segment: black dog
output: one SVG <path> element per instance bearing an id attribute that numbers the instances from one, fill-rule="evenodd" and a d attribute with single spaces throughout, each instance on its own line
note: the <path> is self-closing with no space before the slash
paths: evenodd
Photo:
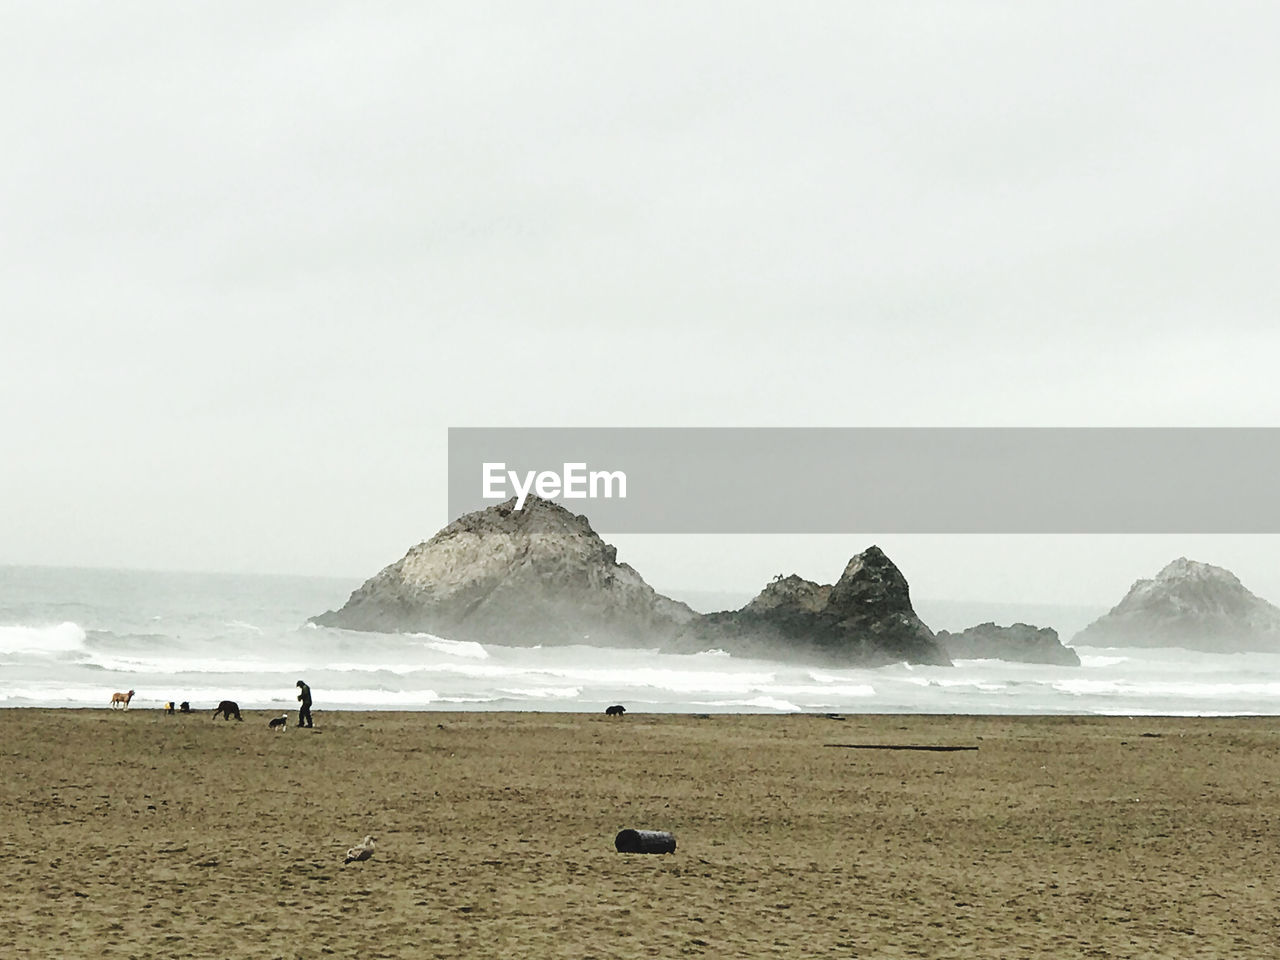
<path id="1" fill-rule="evenodd" d="M 189 702 L 183 701 L 179 707 L 179 712 L 184 713 L 190 713 L 191 711 Z"/>
<path id="2" fill-rule="evenodd" d="M 212 717 L 216 717 L 221 712 L 225 720 L 229 720 L 232 715 L 240 722 L 242 719 L 237 703 L 229 700 L 223 700 L 213 711 Z"/>
<path id="3" fill-rule="evenodd" d="M 612 705 L 606 708 L 605 713 L 608 716 L 621 716 L 626 713 L 626 708 L 621 705 Z"/>

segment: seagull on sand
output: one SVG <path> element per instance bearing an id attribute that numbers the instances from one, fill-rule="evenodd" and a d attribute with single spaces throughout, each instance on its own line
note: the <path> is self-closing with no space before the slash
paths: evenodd
<path id="1" fill-rule="evenodd" d="M 363 861 L 369 859 L 372 855 L 374 851 L 374 838 L 371 836 L 366 836 L 360 844 L 352 847 L 347 851 L 344 865 L 354 861 Z"/>

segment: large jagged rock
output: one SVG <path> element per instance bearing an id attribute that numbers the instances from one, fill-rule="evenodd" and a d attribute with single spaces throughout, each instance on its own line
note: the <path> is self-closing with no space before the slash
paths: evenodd
<path id="1" fill-rule="evenodd" d="M 986 622 L 966 629 L 958 634 L 942 630 L 937 632 L 936 638 L 952 659 L 997 659 L 1009 661 L 1074 666 L 1080 666 L 1079 655 L 1072 649 L 1062 644 L 1056 631 L 1051 628 L 1041 628 L 1023 623 L 1015 623 L 1008 627 L 999 626 L 993 622 Z"/>
<path id="2" fill-rule="evenodd" d="M 907 581 L 888 557 L 875 545 L 851 559 L 835 585 L 821 585 L 794 575 L 775 579 L 754 599 L 739 611 L 712 613 L 691 621 L 669 647 L 674 650 L 695 651 L 716 648 L 739 654 L 812 661 L 845 666 L 873 666 L 897 662 L 949 665 L 951 661 L 912 609 Z"/>
<path id="3" fill-rule="evenodd" d="M 906 579 L 876 546 L 853 558 L 836 585 L 818 585 L 794 576 L 775 580 L 739 612 L 700 616 L 685 605 L 655 592 L 630 565 L 617 563 L 616 550 L 593 531 L 586 518 L 546 500 L 530 497 L 520 511 L 513 500 L 461 517 L 359 587 L 341 609 L 311 618 L 318 625 L 366 631 L 431 633 L 452 639 L 511 645 L 565 645 L 653 647 L 690 653 L 717 648 L 733 653 L 851 665 L 876 665 L 901 661 L 946 664 L 950 662 L 911 607 Z"/>
<path id="4" fill-rule="evenodd" d="M 1137 581 L 1117 606 L 1073 637 L 1073 645 L 1109 647 L 1140 646 L 1178 647 L 1215 652 L 1280 651 L 1280 609 L 1253 594 L 1227 569 L 1181 557 L 1168 565 L 1153 578 Z"/>
<path id="5" fill-rule="evenodd" d="M 655 592 L 630 565 L 616 562 L 616 550 L 593 531 L 586 518 L 532 495 L 518 511 L 513 500 L 459 518 L 358 588 L 342 608 L 311 618 L 319 625 L 367 631 L 432 633 L 452 639 L 520 646 L 581 643 L 596 646 L 658 646 L 697 614 L 685 605 Z"/>

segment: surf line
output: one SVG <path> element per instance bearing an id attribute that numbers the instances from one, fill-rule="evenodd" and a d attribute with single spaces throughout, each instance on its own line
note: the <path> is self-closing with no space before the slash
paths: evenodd
<path id="1" fill-rule="evenodd" d="M 980 748 L 975 745 L 918 745 L 896 744 L 850 744 L 828 743 L 823 747 L 831 747 L 853 749 L 886 750 L 907 750 L 941 752 L 970 751 L 975 751 Z"/>

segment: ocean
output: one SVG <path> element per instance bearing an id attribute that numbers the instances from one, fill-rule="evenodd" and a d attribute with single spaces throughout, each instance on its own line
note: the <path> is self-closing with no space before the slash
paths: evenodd
<path id="1" fill-rule="evenodd" d="M 1064 667 L 981 660 L 959 661 L 953 668 L 900 665 L 871 669 L 835 669 L 735 657 L 721 652 L 682 655 L 583 646 L 536 648 L 483 645 L 424 634 L 363 633 L 315 627 L 306 618 L 342 604 L 359 581 L 324 578 L 17 567 L 0 567 L 0 707 L 107 707 L 113 692 L 136 690 L 132 708 L 158 709 L 167 701 L 189 701 L 193 710 L 209 711 L 221 699 L 235 699 L 242 708 L 293 712 L 299 678 L 312 686 L 315 710 L 376 709 L 596 711 L 617 702 L 634 712 L 765 712 L 1174 715 L 1280 715 L 1280 654 L 1209 654 L 1178 649 L 1077 648 L 1082 666 Z M 945 608 L 919 601 L 916 607 L 930 627 L 957 630 L 976 622 L 937 622 Z"/>

